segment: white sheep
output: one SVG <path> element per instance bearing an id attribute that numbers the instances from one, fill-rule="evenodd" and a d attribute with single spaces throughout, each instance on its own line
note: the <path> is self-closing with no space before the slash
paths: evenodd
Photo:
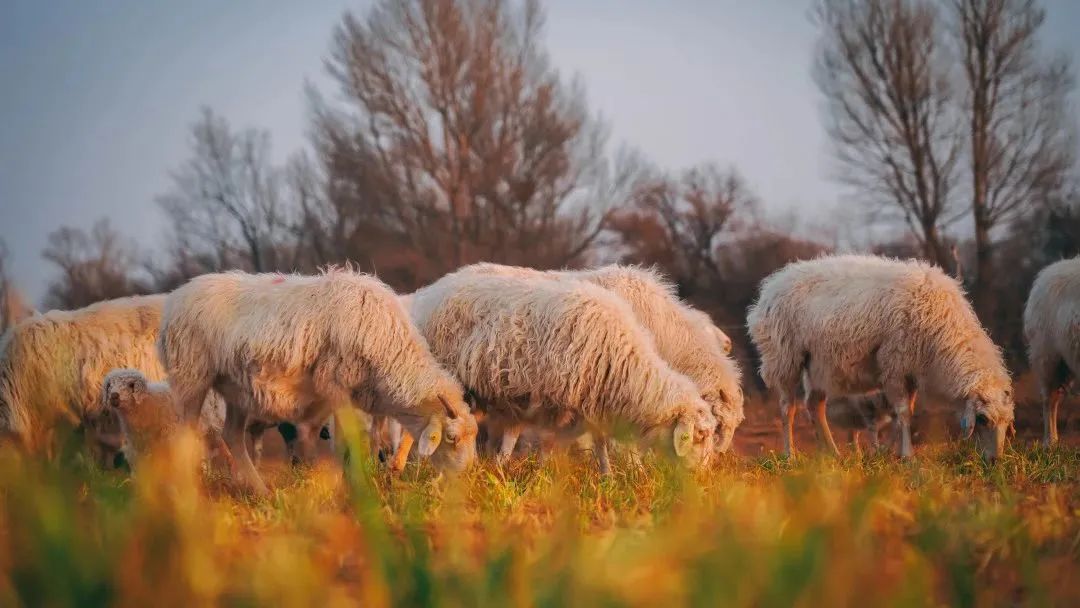
<path id="1" fill-rule="evenodd" d="M 710 316 L 706 313 L 697 309 L 687 306 L 687 311 L 699 326 L 714 337 L 719 348 L 725 355 L 730 355 L 733 349 L 733 344 L 731 338 L 717 326 L 713 322 Z"/>
<path id="2" fill-rule="evenodd" d="M 171 436 L 182 423 L 182 417 L 176 405 L 168 384 L 164 382 L 150 382 L 141 371 L 132 369 L 117 369 L 109 372 L 102 382 L 101 406 L 116 412 L 124 438 L 122 451 L 128 463 L 134 468 L 139 460 L 161 442 Z M 206 439 L 212 457 L 219 455 L 231 464 L 231 457 L 220 436 L 224 415 L 224 403 L 219 399 L 212 399 L 203 409 L 199 423 L 200 430 Z"/>
<path id="3" fill-rule="evenodd" d="M 112 465 L 122 446 L 122 435 L 113 411 L 102 407 L 99 399 L 104 375 L 114 368 L 141 369 L 150 382 L 164 380 L 165 374 L 155 348 L 165 295 L 149 295 L 108 300 L 74 311 L 52 311 L 26 318 L 0 337 L 0 436 L 6 435 L 33 449 L 47 448 L 57 424 L 84 428 L 103 465 Z M 211 393 L 206 406 L 207 413 L 223 415 L 223 406 Z M 291 455 L 305 448 L 295 441 L 286 441 Z M 222 428 L 219 418 L 216 428 Z"/>
<path id="4" fill-rule="evenodd" d="M 113 417 L 101 407 L 100 396 L 103 377 L 112 369 L 126 367 L 142 369 L 153 381 L 164 377 L 154 346 L 160 320 L 163 296 L 140 296 L 105 301 L 74 311 L 52 311 L 25 319 L 8 330 L 0 340 L 0 435 L 11 437 L 30 450 L 51 450 L 58 425 L 84 429 L 105 465 L 120 449 L 121 435 Z"/>
<path id="5" fill-rule="evenodd" d="M 1032 286 L 1024 312 L 1024 334 L 1028 349 L 1029 362 L 1040 391 L 1043 407 L 1044 432 L 1043 439 L 1045 446 L 1051 446 L 1058 441 L 1057 417 L 1059 408 L 1080 369 L 1080 257 L 1051 264 L 1039 272 Z"/>
<path id="6" fill-rule="evenodd" d="M 846 255 L 792 263 L 766 278 L 748 315 L 750 335 L 761 356 L 761 375 L 768 387 L 779 392 L 785 454 L 793 451 L 792 423 L 799 384 L 805 371 L 818 434 L 837 453 L 826 416 L 825 399 L 882 388 L 895 411 L 901 457 L 912 456 L 910 421 L 918 391 L 931 392 L 963 404 L 961 423 L 967 437 L 974 433 L 983 455 L 991 460 L 1001 453 L 1014 413 L 1010 379 L 999 350 L 985 333 L 957 281 L 931 265 L 915 261 L 904 262 L 871 256 Z"/>
<path id="7" fill-rule="evenodd" d="M 701 396 L 710 406 L 718 422 L 718 452 L 725 452 L 730 446 L 736 429 L 744 419 L 741 373 L 735 361 L 730 357 L 730 339 L 713 324 L 707 315 L 682 303 L 676 295 L 673 286 L 655 271 L 631 266 L 610 265 L 588 270 L 566 271 L 544 271 L 481 262 L 458 270 L 461 275 L 486 275 L 584 281 L 609 290 L 627 302 L 635 318 L 649 333 L 661 357 L 676 371 L 688 377 L 698 386 Z"/>
<path id="8" fill-rule="evenodd" d="M 437 363 L 393 292 L 378 279 L 350 271 L 332 269 L 319 276 L 253 275 L 237 272 L 199 276 L 172 293 L 166 302 L 158 348 L 177 400 L 187 420 L 194 421 L 204 396 L 213 387 L 227 402 L 224 436 L 235 461 L 237 482 L 263 494 L 266 488 L 250 459 L 243 435 L 249 419 L 314 423 L 323 421 L 339 406 L 349 404 L 396 417 L 419 441 L 420 456 L 431 457 L 436 466 L 462 469 L 475 458 L 476 423 L 463 400 L 461 385 Z"/>
<path id="9" fill-rule="evenodd" d="M 861 433 L 866 432 L 871 450 L 877 451 L 881 446 L 881 433 L 892 424 L 894 417 L 893 409 L 882 391 L 872 391 L 865 394 L 836 397 L 828 399 L 826 407 L 830 431 L 847 430 L 853 450 L 858 450 Z M 808 409 L 803 409 L 812 424 L 813 418 Z"/>
<path id="10" fill-rule="evenodd" d="M 477 398 L 499 405 L 518 403 L 544 411 L 551 420 L 560 418 L 563 410 L 570 410 L 591 428 L 605 435 L 616 421 L 625 421 L 641 435 L 673 445 L 676 454 L 692 466 L 704 462 L 710 455 L 716 421 L 694 384 L 659 357 L 648 333 L 641 327 L 627 303 L 607 290 L 582 281 L 553 281 L 465 272 L 455 272 L 414 293 L 411 299 L 411 314 L 438 359 L 454 372 Z"/>

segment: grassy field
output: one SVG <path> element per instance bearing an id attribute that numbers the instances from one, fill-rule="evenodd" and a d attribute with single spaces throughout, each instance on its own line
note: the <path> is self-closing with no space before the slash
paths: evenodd
<path id="1" fill-rule="evenodd" d="M 488 462 L 455 479 L 437 478 L 428 467 L 411 466 L 397 479 L 375 467 L 356 431 L 347 437 L 351 455 L 344 471 L 328 462 L 304 473 L 277 466 L 268 472 L 274 494 L 258 500 L 230 493 L 222 481 L 202 468 L 199 442 L 184 435 L 145 460 L 134 478 L 89 467 L 77 454 L 48 464 L 0 452 L 0 606 L 131 605 L 413 605 L 664 606 L 1075 605 L 1080 598 L 1080 455 L 1076 448 L 1015 450 L 991 467 L 962 446 L 924 447 L 910 464 L 886 456 L 829 458 L 728 457 L 709 470 L 690 476 L 658 457 L 646 456 L 640 467 L 616 455 L 616 474 L 603 480 L 584 459 L 557 455 L 543 462 L 528 458 L 501 470 Z"/>

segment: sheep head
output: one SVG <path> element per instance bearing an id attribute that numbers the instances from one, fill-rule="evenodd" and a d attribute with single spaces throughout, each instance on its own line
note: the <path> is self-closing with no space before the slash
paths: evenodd
<path id="1" fill-rule="evenodd" d="M 975 395 L 967 399 L 961 419 L 961 427 L 964 439 L 974 439 L 976 447 L 983 458 L 992 462 L 1003 454 L 1007 438 L 1013 425 L 1013 402 L 1010 388 Z"/>
<path id="2" fill-rule="evenodd" d="M 712 404 L 712 413 L 717 422 L 715 429 L 715 452 L 724 453 L 728 451 L 732 444 L 735 431 L 744 419 L 744 395 L 741 387 L 736 386 L 728 391 L 721 391 L 719 400 L 705 400 Z"/>
<path id="3" fill-rule="evenodd" d="M 471 413 L 463 398 L 459 395 L 448 395 L 438 394 L 434 399 L 425 404 L 425 411 L 433 411 L 417 441 L 418 456 L 429 457 L 437 468 L 459 471 L 469 466 L 476 459 L 476 439 L 478 427 L 475 417 Z"/>
<path id="4" fill-rule="evenodd" d="M 104 380 L 102 392 L 103 396 L 103 403 L 109 409 L 124 412 L 129 411 L 142 401 L 147 392 L 147 380 L 143 374 L 135 370 L 114 370 L 108 374 Z"/>
<path id="5" fill-rule="evenodd" d="M 717 423 L 716 419 L 704 403 L 700 403 L 683 408 L 675 423 L 673 434 L 673 445 L 675 453 L 688 467 L 695 468 L 704 465 L 710 457 L 713 450 L 713 438 Z"/>

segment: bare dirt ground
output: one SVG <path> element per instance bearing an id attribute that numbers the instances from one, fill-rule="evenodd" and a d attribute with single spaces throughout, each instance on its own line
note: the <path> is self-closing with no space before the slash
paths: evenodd
<path id="1" fill-rule="evenodd" d="M 735 440 L 735 451 L 747 456 L 758 456 L 781 450 L 781 431 L 778 406 L 774 398 L 768 401 L 757 399 L 746 405 L 747 420 L 739 427 Z M 951 440 L 959 434 L 959 426 L 955 411 L 945 404 L 935 403 L 917 408 L 913 421 L 913 440 L 917 445 Z M 1022 443 L 1041 442 L 1043 431 L 1041 403 L 1028 397 L 1016 405 L 1016 417 L 1017 440 Z M 1069 445 L 1080 445 L 1080 398 L 1074 397 L 1062 404 L 1058 419 L 1060 442 Z M 799 450 L 815 450 L 816 440 L 812 424 L 805 415 L 800 414 L 796 419 L 796 445 Z M 850 450 L 850 438 L 847 432 L 833 429 L 834 438 L 842 451 Z M 882 435 L 882 442 L 891 442 L 891 433 L 888 428 Z M 861 440 L 863 450 L 868 446 L 864 436 Z"/>

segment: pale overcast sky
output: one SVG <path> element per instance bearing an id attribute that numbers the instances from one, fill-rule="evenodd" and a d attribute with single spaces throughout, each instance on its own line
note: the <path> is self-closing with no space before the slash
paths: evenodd
<path id="1" fill-rule="evenodd" d="M 112 216 L 114 225 L 149 249 L 162 240 L 162 221 L 153 197 L 168 187 L 168 171 L 186 158 L 187 130 L 201 105 L 210 105 L 237 127 L 255 126 L 270 129 L 279 158 L 305 144 L 306 113 L 302 87 L 306 78 L 330 92 L 321 67 L 333 26 L 347 8 L 361 14 L 371 2 L 352 0 L 193 0 L 168 4 L 138 0 L 3 0 L 0 17 L 0 235 L 12 250 L 15 280 L 37 302 L 53 269 L 39 258 L 47 234 L 61 224 L 88 225 L 103 215 Z M 831 165 L 819 113 L 820 100 L 809 74 L 816 34 L 807 17 L 809 0 L 681 0 L 548 0 L 547 42 L 553 61 L 565 73 L 582 77 L 591 103 L 612 125 L 613 144 L 629 143 L 662 166 L 674 169 L 709 161 L 736 165 L 770 208 L 780 210 L 806 206 L 826 211 L 834 206 L 839 194 L 828 178 Z M 1049 13 L 1045 42 L 1080 59 L 1080 1 L 1054 0 L 1044 3 Z"/>

